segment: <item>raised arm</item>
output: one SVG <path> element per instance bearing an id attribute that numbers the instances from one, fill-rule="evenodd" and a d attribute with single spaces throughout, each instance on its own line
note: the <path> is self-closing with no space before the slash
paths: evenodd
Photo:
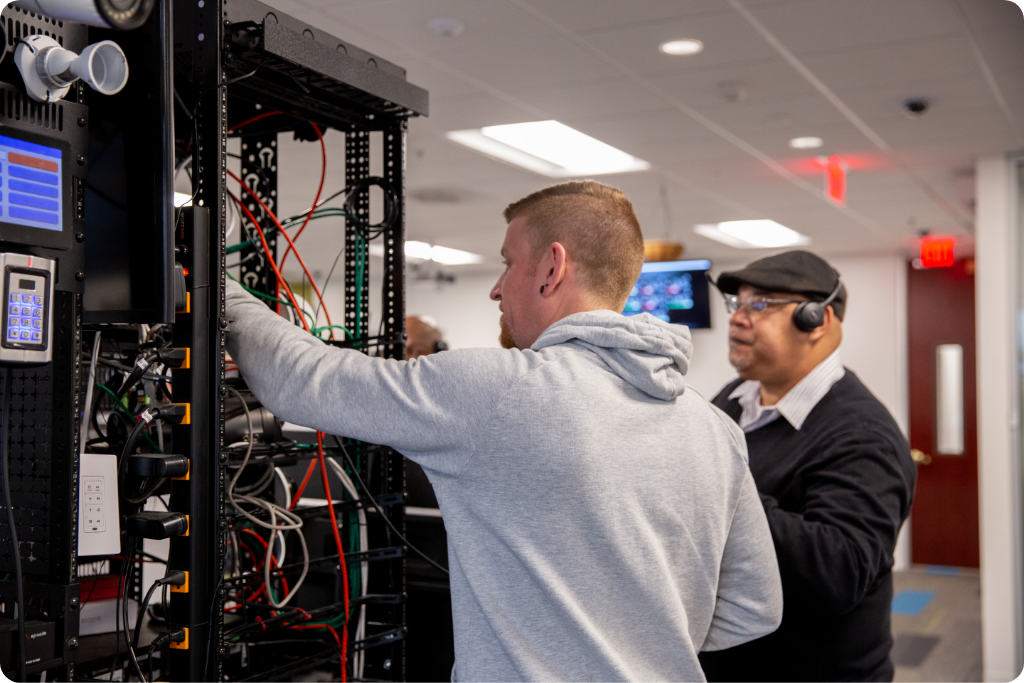
<path id="1" fill-rule="evenodd" d="M 783 602 L 781 581 L 769 527 L 751 473 L 746 470 L 738 502 L 726 542 L 720 570 L 715 610 L 702 650 L 711 651 L 729 648 L 766 635 L 776 630 L 781 623 Z"/>
<path id="2" fill-rule="evenodd" d="M 512 379 L 517 362 L 523 362 L 517 355 L 495 349 L 448 352 L 407 362 L 368 357 L 356 351 L 331 347 L 283 319 L 231 281 L 227 287 L 228 349 L 252 391 L 271 412 L 283 419 L 318 430 L 393 447 L 429 468 L 455 475 L 473 449 L 474 423 L 487 417 Z"/>
<path id="3" fill-rule="evenodd" d="M 774 497 L 761 496 L 775 543 L 790 608 L 833 616 L 848 612 L 862 599 L 880 573 L 892 566 L 892 555 L 901 522 L 910 504 L 913 486 L 900 466 L 900 445 L 868 430 L 842 436 L 833 441 L 817 469 L 804 475 L 803 487 L 806 493 L 799 509 L 784 509 Z"/>

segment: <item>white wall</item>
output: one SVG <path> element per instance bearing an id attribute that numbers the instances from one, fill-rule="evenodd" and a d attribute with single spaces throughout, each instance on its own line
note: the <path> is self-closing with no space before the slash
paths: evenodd
<path id="1" fill-rule="evenodd" d="M 1018 462 L 1019 433 L 1016 394 L 1017 374 L 1014 325 L 1016 314 L 1015 290 L 1018 259 L 1014 206 L 1017 195 L 1012 186 L 1014 181 L 1010 160 L 1000 156 L 978 160 L 976 177 L 976 318 L 977 340 L 979 504 L 980 528 L 983 656 L 984 676 L 987 681 L 1006 681 L 1015 679 L 1022 670 L 1021 579 L 1020 468 Z"/>
<path id="2" fill-rule="evenodd" d="M 841 353 L 844 364 L 856 374 L 891 412 L 904 434 L 908 434 L 906 263 L 901 255 L 885 254 L 834 258 L 829 260 L 841 274 L 849 294 Z M 432 315 L 437 320 L 451 348 L 497 346 L 498 316 L 497 305 L 487 297 L 498 273 L 462 275 L 454 285 L 411 283 L 407 289 L 407 313 Z M 727 359 L 727 315 L 717 295 L 712 293 L 712 329 L 693 331 L 694 356 L 687 379 L 690 386 L 710 400 L 724 385 L 736 377 Z M 910 566 L 910 524 L 909 519 L 900 535 L 895 554 L 895 569 L 900 570 Z M 717 264 L 714 273 L 743 266 L 745 260 L 732 263 Z M 752 252 L 748 260 L 754 260 L 761 255 Z"/>

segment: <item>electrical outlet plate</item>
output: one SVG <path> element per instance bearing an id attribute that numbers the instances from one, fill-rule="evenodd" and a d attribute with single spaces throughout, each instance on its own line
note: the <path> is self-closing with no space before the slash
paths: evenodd
<path id="1" fill-rule="evenodd" d="M 117 456 L 110 454 L 93 454 L 87 453 L 81 455 L 79 490 L 78 556 L 108 555 L 120 553 L 120 537 L 117 480 Z"/>

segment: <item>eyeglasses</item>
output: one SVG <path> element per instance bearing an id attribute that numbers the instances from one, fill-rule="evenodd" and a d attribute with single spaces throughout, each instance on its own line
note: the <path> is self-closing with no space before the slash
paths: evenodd
<path id="1" fill-rule="evenodd" d="M 784 299 L 777 299 L 760 296 L 750 297 L 744 300 L 739 299 L 737 295 L 723 295 L 726 309 L 730 316 L 734 314 L 742 308 L 749 314 L 763 314 L 772 306 L 793 303 L 802 303 L 804 300 Z"/>

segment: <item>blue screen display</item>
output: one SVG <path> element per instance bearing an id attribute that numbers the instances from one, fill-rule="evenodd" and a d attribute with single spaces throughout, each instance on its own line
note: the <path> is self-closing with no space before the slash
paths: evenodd
<path id="1" fill-rule="evenodd" d="M 57 231 L 63 230 L 63 185 L 62 181 L 63 165 L 62 153 L 59 149 L 0 135 L 0 221 L 35 228 Z"/>
<path id="2" fill-rule="evenodd" d="M 709 292 L 705 274 L 711 267 L 710 260 L 691 260 L 668 262 L 645 263 L 638 281 L 632 289 L 624 307 L 623 314 L 627 316 L 648 313 L 666 322 L 687 325 L 693 328 L 710 328 Z"/>

